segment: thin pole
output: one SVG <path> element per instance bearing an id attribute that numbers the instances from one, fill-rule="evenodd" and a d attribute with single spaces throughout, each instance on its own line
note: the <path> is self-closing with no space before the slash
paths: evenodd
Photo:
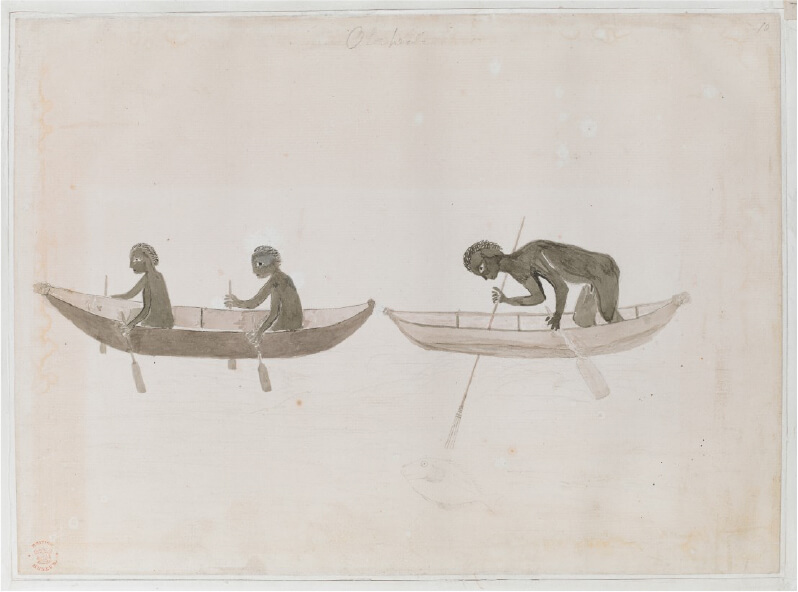
<path id="1" fill-rule="evenodd" d="M 445 444 L 446 449 L 452 449 L 455 444 L 464 407 L 475 372 L 481 356 L 477 355 L 463 396 Z M 514 252 L 517 248 L 524 225 L 525 217 L 522 220 L 512 251 Z M 497 299 L 492 311 L 488 326 L 488 330 L 490 330 L 500 301 Z M 507 279 L 508 274 L 505 273 L 501 286 L 501 291 L 503 292 Z"/>

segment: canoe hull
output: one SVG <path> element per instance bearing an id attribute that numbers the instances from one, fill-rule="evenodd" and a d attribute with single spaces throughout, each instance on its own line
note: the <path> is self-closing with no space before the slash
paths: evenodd
<path id="1" fill-rule="evenodd" d="M 130 332 L 129 338 L 133 353 L 145 355 L 226 359 L 244 359 L 257 357 L 257 352 L 242 330 L 232 331 L 213 331 L 182 328 L 167 329 L 136 326 Z M 261 341 L 260 350 L 262 358 L 289 358 L 314 354 L 330 349 L 345 340 L 361 327 L 373 312 L 374 302 L 370 301 L 345 320 L 327 326 L 313 327 L 296 331 L 267 332 Z M 47 294 L 48 301 L 66 318 L 87 335 L 115 349 L 126 352 L 131 350 L 121 333 L 117 321 L 94 313 L 64 301 L 53 294 Z"/>
<path id="2" fill-rule="evenodd" d="M 387 311 L 389 316 L 408 339 L 419 347 L 429 350 L 509 358 L 572 358 L 577 356 L 560 333 L 549 330 L 522 330 L 442 326 L 410 321 L 399 312 Z M 678 296 L 658 307 L 649 314 L 615 323 L 594 326 L 589 328 L 573 327 L 562 329 L 581 356 L 597 356 L 627 351 L 646 343 L 669 322 L 686 297 Z M 541 315 L 506 315 L 519 318 L 518 327 L 522 324 L 521 318 L 543 317 Z"/>

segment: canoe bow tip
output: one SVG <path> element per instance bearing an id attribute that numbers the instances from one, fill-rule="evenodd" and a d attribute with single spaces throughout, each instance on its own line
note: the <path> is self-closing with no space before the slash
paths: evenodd
<path id="1" fill-rule="evenodd" d="M 51 286 L 49 283 L 43 282 L 39 282 L 34 284 L 33 288 L 34 292 L 45 296 L 50 293 Z"/>
<path id="2" fill-rule="evenodd" d="M 690 294 L 687 292 L 683 292 L 674 296 L 672 299 L 673 304 L 677 306 L 682 306 L 680 305 L 688 304 L 691 300 Z"/>

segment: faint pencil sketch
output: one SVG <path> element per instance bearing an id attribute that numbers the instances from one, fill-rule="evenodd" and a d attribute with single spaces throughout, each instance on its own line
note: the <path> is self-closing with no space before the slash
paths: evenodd
<path id="1" fill-rule="evenodd" d="M 610 388 L 589 357 L 626 351 L 646 343 L 671 320 L 678 308 L 689 301 L 689 294 L 682 293 L 660 302 L 618 308 L 618 266 L 610 256 L 587 251 L 579 247 L 546 241 L 534 241 L 516 250 L 523 227 L 522 221 L 513 251 L 507 256 L 496 243 L 488 241 L 475 242 L 464 253 L 464 266 L 471 272 L 487 280 L 496 278 L 501 271 L 506 273 L 501 286 L 492 289 L 493 312 L 489 313 L 467 312 L 411 312 L 386 309 L 386 313 L 411 342 L 425 349 L 477 355 L 460 407 L 459 406 L 446 446 L 453 447 L 468 392 L 481 355 L 514 358 L 576 358 L 579 371 L 595 398 L 600 399 L 610 395 Z M 541 278 L 555 287 L 556 309 L 545 313 L 496 313 L 498 306 L 503 303 L 515 306 L 535 306 L 545 301 Z M 574 312 L 564 313 L 569 282 L 584 284 Z M 528 289 L 530 295 L 510 298 L 503 293 L 508 275 Z"/>
<path id="2" fill-rule="evenodd" d="M 484 500 L 484 495 L 470 476 L 460 467 L 452 461 L 438 458 L 424 457 L 402 467 L 401 473 L 416 493 L 443 509 L 450 509 L 468 504 L 479 504 L 492 511 L 490 507 Z"/>
<path id="3" fill-rule="evenodd" d="M 171 307 L 162 275 L 154 269 L 159 260 L 153 248 L 141 242 L 131 250 L 131 269 L 145 275 L 129 292 L 109 297 L 82 293 L 41 283 L 35 284 L 34 290 L 45 297 L 61 314 L 87 335 L 115 349 L 130 353 L 133 359 L 133 372 L 137 390 L 145 392 L 141 371 L 134 354 L 156 356 L 228 359 L 259 359 L 258 371 L 263 391 L 272 389 L 262 358 L 291 358 L 319 353 L 338 345 L 361 327 L 373 312 L 374 302 L 333 309 L 302 309 L 290 278 L 284 274 L 271 281 L 250 301 L 242 301 L 231 295 L 231 303 L 250 304 L 263 294 L 277 296 L 277 310 L 239 310 L 181 306 Z M 262 251 L 253 256 L 253 268 L 270 256 L 273 263 L 270 274 L 274 277 L 279 270 L 279 259 L 271 252 L 265 255 Z M 142 303 L 127 300 L 143 291 Z"/>

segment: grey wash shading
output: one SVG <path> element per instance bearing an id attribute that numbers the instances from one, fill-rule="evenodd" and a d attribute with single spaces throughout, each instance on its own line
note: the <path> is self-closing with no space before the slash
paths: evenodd
<path id="1" fill-rule="evenodd" d="M 498 244 L 487 241 L 477 242 L 467 249 L 464 255 L 464 265 L 469 271 L 487 280 L 494 280 L 503 271 L 527 289 L 530 296 L 507 297 L 500 288 L 493 288 L 492 300 L 500 304 L 504 303 L 515 306 L 531 306 L 542 304 L 546 299 L 541 282 L 541 278 L 551 284 L 555 291 L 556 303 L 554 313 L 546 320 L 552 329 L 559 329 L 569 289 L 567 282 L 584 285 L 578 299 L 573 317 L 575 323 L 581 327 L 595 326 L 597 311 L 607 323 L 623 321 L 617 307 L 618 303 L 620 270 L 613 258 L 608 255 L 589 251 L 576 246 L 542 240 L 529 243 L 508 255 L 503 253 Z"/>
<path id="2" fill-rule="evenodd" d="M 150 327 L 169 328 L 174 327 L 174 318 L 166 284 L 163 275 L 155 269 L 159 262 L 159 258 L 154 248 L 147 243 L 138 243 L 131 248 L 130 255 L 130 267 L 134 273 L 143 275 L 130 291 L 115 295 L 111 298 L 130 299 L 140 293 L 142 294 L 143 307 L 133 318 L 125 322 L 129 329 L 139 324 Z"/>
<path id="3" fill-rule="evenodd" d="M 162 276 L 153 270 L 158 261 L 151 247 L 139 243 L 131 252 L 131 266 L 136 272 L 146 274 L 131 291 L 117 297 L 95 296 L 39 283 L 34 286 L 35 291 L 45 296 L 58 311 L 84 333 L 113 348 L 131 354 L 137 389 L 143 393 L 143 380 L 133 354 L 159 356 L 228 359 L 258 359 L 261 384 L 264 391 L 272 390 L 262 358 L 291 358 L 319 353 L 338 345 L 361 327 L 373 312 L 375 301 L 348 307 L 332 309 L 302 309 L 296 289 L 288 276 L 279 270 L 279 254 L 270 248 L 257 250 L 252 257 L 253 271 L 260 277 L 269 279 L 256 296 L 244 302 L 229 293 L 225 309 L 171 306 Z M 231 310 L 230 305 L 253 309 L 271 295 L 273 308 L 267 310 Z M 144 303 L 127 301 L 140 291 L 144 291 Z M 168 311 L 163 308 L 168 303 Z"/>
<path id="4" fill-rule="evenodd" d="M 237 363 L 235 359 L 228 359 L 228 369 L 232 370 L 236 370 L 237 368 Z M 232 281 L 228 279 L 228 294 L 232 294 Z M 232 306 L 226 303 L 226 306 L 229 310 Z"/>
<path id="5" fill-rule="evenodd" d="M 129 339 L 128 320 L 123 312 L 120 311 L 119 315 L 120 321 L 123 325 L 122 334 L 126 341 L 132 362 L 131 368 L 137 390 L 140 393 L 146 393 L 146 387 L 140 367 L 135 357 L 132 346 Z M 133 316 L 133 312 L 131 312 L 131 317 Z"/>
<path id="6" fill-rule="evenodd" d="M 480 504 L 492 512 L 491 508 L 484 500 L 484 496 L 477 485 L 462 468 L 450 460 L 429 457 L 428 456 L 402 466 L 402 474 L 414 491 L 428 501 L 443 509 L 450 509 L 469 504 Z"/>
<path id="7" fill-rule="evenodd" d="M 469 377 L 468 382 L 448 435 L 445 446 L 450 449 L 454 447 L 468 394 L 478 365 L 482 356 L 477 355 Z M 494 305 L 488 325 L 488 330 L 492 326 L 499 303 L 497 299 L 494 299 Z M 516 238 L 513 249 L 517 247 L 522 233 L 525 221 L 525 217 L 523 217 Z M 507 274 L 505 274 L 502 283 L 501 292 L 506 284 Z"/>
<path id="8" fill-rule="evenodd" d="M 108 277 L 107 275 L 105 276 L 104 289 L 103 296 L 108 296 Z M 101 354 L 105 354 L 107 352 L 107 348 L 105 343 L 100 343 L 100 352 Z"/>
<path id="9" fill-rule="evenodd" d="M 672 319 L 677 309 L 689 301 L 689 294 L 683 293 L 663 301 L 620 308 L 625 321 L 588 328 L 579 327 L 573 320 L 572 313 L 565 313 L 562 318 L 560 332 L 552 331 L 547 320 L 548 313 L 495 313 L 492 327 L 488 327 L 491 314 L 475 312 L 415 312 L 386 310 L 387 314 L 410 341 L 423 349 L 509 358 L 568 358 L 603 355 L 623 352 L 645 344 Z M 569 347 L 564 335 L 574 347 Z"/>
<path id="10" fill-rule="evenodd" d="M 530 296 L 506 297 L 502 288 L 494 287 L 492 293 L 493 313 L 465 312 L 414 312 L 386 309 L 387 314 L 410 341 L 424 349 L 513 358 L 585 357 L 625 351 L 646 343 L 671 320 L 679 306 L 689 301 L 689 294 L 682 293 L 660 302 L 617 308 L 619 268 L 610 256 L 551 241 L 532 241 L 507 256 L 495 242 L 479 241 L 465 251 L 463 263 L 470 272 L 491 281 L 502 271 L 529 290 Z M 496 313 L 499 304 L 524 307 L 542 304 L 545 300 L 541 277 L 555 287 L 556 307 L 553 313 Z M 573 313 L 563 312 L 569 289 L 567 283 L 585 283 Z M 597 312 L 605 323 L 596 323 Z"/>
<path id="11" fill-rule="evenodd" d="M 247 334 L 248 338 L 258 353 L 258 371 L 262 389 L 267 392 L 272 390 L 267 368 L 263 365 L 261 353 L 258 348 L 265 332 L 269 330 L 276 331 L 294 331 L 302 328 L 303 312 L 299 295 L 291 278 L 280 269 L 281 261 L 280 253 L 272 246 L 263 245 L 256 248 L 251 257 L 252 272 L 259 278 L 268 280 L 251 299 L 243 300 L 233 294 L 230 284 L 224 304 L 229 308 L 238 307 L 252 310 L 270 298 L 270 313 L 257 328 Z M 235 369 L 235 361 L 228 359 L 228 368 Z"/>
<path id="12" fill-rule="evenodd" d="M 425 349 L 477 355 L 465 391 L 445 444 L 446 448 L 454 448 L 465 404 L 481 355 L 514 358 L 576 358 L 580 374 L 596 399 L 607 397 L 610 391 L 602 375 L 588 357 L 597 355 L 615 353 L 631 349 L 647 342 L 670 321 L 678 308 L 689 301 L 688 293 L 677 294 L 669 300 L 617 309 L 619 268 L 610 256 L 551 241 L 533 241 L 508 255 L 494 242 L 480 240 L 465 251 L 463 262 L 467 270 L 487 280 L 496 279 L 501 271 L 506 273 L 501 286 L 492 289 L 493 309 L 492 313 L 458 312 L 417 312 L 384 310 L 410 342 Z M 515 306 L 533 306 L 545 302 L 541 277 L 555 288 L 556 306 L 554 313 L 497 313 L 498 306 L 503 303 Z M 585 284 L 573 313 L 564 313 L 568 282 Z M 503 291 L 508 276 L 522 284 L 531 295 L 509 298 Z M 516 240 L 516 247 L 525 223 L 523 219 Z M 604 319 L 603 325 L 596 322 L 597 313 Z"/>
<path id="13" fill-rule="evenodd" d="M 632 349 L 646 343 L 672 319 L 679 307 L 689 302 L 689 293 L 680 293 L 665 301 L 622 308 L 623 321 L 586 328 L 577 325 L 570 314 L 563 315 L 560 330 L 550 330 L 550 315 L 546 313 L 518 313 L 432 312 L 405 312 L 386 309 L 388 316 L 411 342 L 425 349 L 477 355 L 464 395 L 446 442 L 446 448 L 453 448 L 464 406 L 480 356 L 515 358 L 576 358 L 579 371 L 596 400 L 609 395 L 609 388 L 598 370 L 589 360 L 589 356 L 617 353 Z"/>
<path id="14" fill-rule="evenodd" d="M 273 331 L 294 330 L 301 329 L 303 322 L 303 312 L 301 302 L 295 286 L 291 278 L 280 269 L 281 263 L 281 257 L 278 251 L 270 246 L 261 246 L 256 248 L 251 257 L 252 272 L 260 279 L 269 279 L 251 299 L 243 300 L 230 293 L 225 298 L 225 304 L 230 307 L 252 309 L 263 303 L 266 299 L 270 297 L 270 313 L 256 330 L 253 336 L 257 341 L 269 328 Z"/>
<path id="15" fill-rule="evenodd" d="M 354 333 L 369 318 L 375 303 L 370 299 L 368 303 L 336 309 L 306 309 L 304 313 L 305 321 L 301 329 L 294 331 L 266 332 L 258 347 L 253 347 L 244 330 L 260 326 L 269 314 L 269 310 L 255 311 L 241 311 L 211 308 L 175 306 L 172 310 L 175 318 L 175 326 L 171 329 L 136 326 L 128 333 L 133 352 L 141 355 L 227 359 L 256 359 L 259 351 L 263 358 L 290 358 L 318 353 L 332 348 Z M 129 348 L 116 320 L 118 311 L 129 313 L 138 303 L 81 293 L 38 283 L 36 289 L 66 318 L 85 333 L 115 349 L 127 352 Z"/>

